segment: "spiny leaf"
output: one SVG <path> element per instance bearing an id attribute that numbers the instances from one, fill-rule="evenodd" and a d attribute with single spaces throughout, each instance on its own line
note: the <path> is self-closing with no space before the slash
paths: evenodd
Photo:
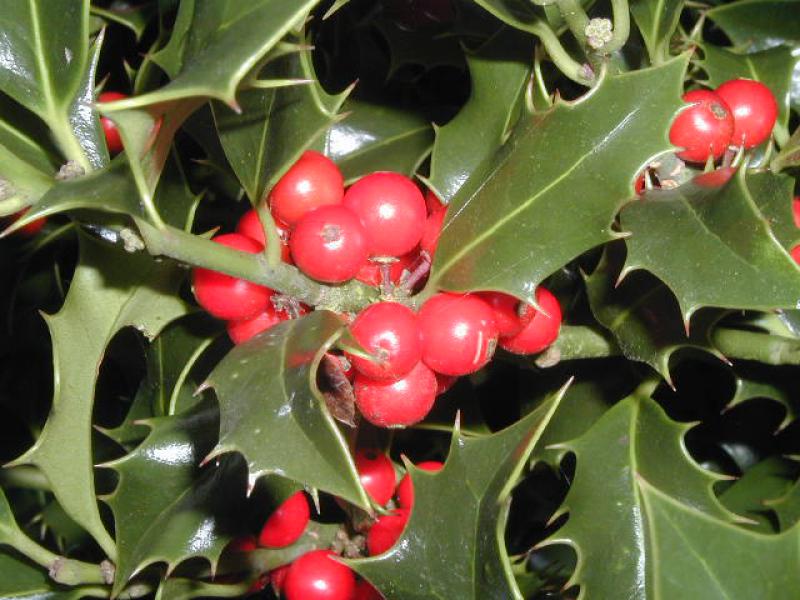
<path id="1" fill-rule="evenodd" d="M 747 178 L 746 183 L 752 197 L 776 238 L 786 250 L 790 250 L 796 243 L 800 242 L 800 231 L 794 223 L 792 204 L 794 180 L 788 176 L 776 174 L 770 171 L 751 173 Z"/>
<path id="2" fill-rule="evenodd" d="M 736 174 L 732 169 L 714 171 L 696 178 L 691 182 L 673 190 L 659 190 L 648 193 L 643 200 L 631 203 L 621 212 L 621 227 L 632 235 L 625 240 L 629 251 L 624 273 L 644 268 L 666 283 L 676 296 L 686 323 L 697 309 L 704 306 L 727 308 L 765 310 L 796 307 L 800 301 L 800 270 L 788 254 L 778 243 L 757 207 L 747 186 L 745 169 Z M 725 285 L 718 285 L 719 277 L 724 277 Z"/>
<path id="3" fill-rule="evenodd" d="M 767 398 L 783 405 L 786 410 L 786 416 L 781 424 L 781 428 L 785 427 L 798 416 L 798 410 L 800 410 L 797 400 L 800 390 L 794 377 L 789 373 L 784 373 L 779 369 L 749 371 L 746 375 L 737 373 L 735 394 L 727 406 L 727 411 L 752 399 Z"/>
<path id="4" fill-rule="evenodd" d="M 604 78 L 594 90 L 576 103 L 558 102 L 551 110 L 522 118 L 506 144 L 468 179 L 450 204 L 428 286 L 460 292 L 479 289 L 502 291 L 532 302 L 536 286 L 557 269 L 585 251 L 616 237 L 610 228 L 616 212 L 630 193 L 630 186 L 637 172 L 655 155 L 669 148 L 666 136 L 671 119 L 680 106 L 679 94 L 686 65 L 686 57 L 673 60 L 660 67 Z"/>
<path id="5" fill-rule="evenodd" d="M 636 0 L 631 3 L 630 8 L 632 14 L 640 31 L 652 64 L 658 64 L 664 61 L 669 55 L 669 47 L 670 41 L 679 23 L 680 15 L 684 5 L 684 0 Z"/>
<path id="6" fill-rule="evenodd" d="M 765 502 L 766 506 L 774 511 L 778 519 L 780 529 L 783 531 L 793 527 L 797 528 L 797 525 L 800 520 L 800 480 L 796 480 L 792 486 L 780 497 Z"/>
<path id="7" fill-rule="evenodd" d="M 749 51 L 757 51 L 781 44 L 792 46 L 800 43 L 800 32 L 798 14 L 798 0 L 743 0 L 718 6 L 708 11 L 707 16 L 723 29 L 736 46 Z"/>
<path id="8" fill-rule="evenodd" d="M 399 599 L 403 600 L 456 598 L 473 600 L 522 598 L 511 571 L 503 537 L 512 489 L 528 457 L 548 423 L 563 394 L 563 389 L 529 415 L 506 429 L 493 435 L 466 438 L 458 429 L 454 431 L 447 460 L 442 470 L 436 473 L 425 472 L 409 465 L 415 496 L 414 508 L 404 531 L 394 546 L 384 554 L 349 563 L 361 574 L 372 582 L 388 600 Z M 458 507 L 458 510 L 443 510 L 444 506 Z"/>
<path id="9" fill-rule="evenodd" d="M 316 311 L 301 319 L 287 321 L 268 330 L 244 344 L 235 347 L 214 369 L 205 385 L 214 388 L 219 400 L 221 420 L 219 442 L 210 456 L 217 456 L 229 452 L 238 452 L 244 455 L 249 469 L 251 485 L 261 476 L 274 473 L 309 487 L 318 488 L 366 508 L 369 504 L 343 436 L 325 407 L 315 383 L 316 370 L 322 355 L 341 332 L 345 325 L 337 315 L 327 311 Z"/>

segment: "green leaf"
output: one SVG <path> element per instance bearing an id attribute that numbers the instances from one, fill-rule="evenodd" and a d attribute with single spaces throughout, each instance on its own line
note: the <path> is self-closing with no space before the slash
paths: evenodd
<path id="1" fill-rule="evenodd" d="M 131 325 L 152 339 L 168 322 L 187 312 L 187 307 L 177 294 L 182 278 L 176 264 L 169 262 L 156 262 L 146 254 L 133 254 L 81 235 L 79 260 L 64 305 L 56 315 L 44 316 L 52 337 L 55 387 L 52 411 L 41 434 L 31 449 L 14 462 L 18 464 L 31 464 L 39 467 L 50 481 L 54 493 L 68 515 L 88 531 L 112 558 L 115 554 L 115 547 L 102 522 L 96 503 L 91 442 L 93 402 L 97 375 L 107 346 L 116 333 Z"/>
<path id="2" fill-rule="evenodd" d="M 344 324 L 338 316 L 328 311 L 316 311 L 301 319 L 287 321 L 272 328 L 246 343 L 235 347 L 215 368 L 204 385 L 214 388 L 219 401 L 221 418 L 219 442 L 210 457 L 234 451 L 243 454 L 248 464 L 251 486 L 260 476 L 275 473 L 311 488 L 318 488 L 365 508 L 369 503 L 358 477 L 344 437 L 328 412 L 315 381 L 316 371 L 323 354 L 343 330 Z"/>
<path id="3" fill-rule="evenodd" d="M 626 358 L 647 363 L 671 384 L 670 359 L 677 350 L 690 347 L 706 351 L 723 359 L 720 353 L 714 349 L 709 339 L 709 332 L 713 324 L 721 315 L 704 315 L 703 324 L 695 323 L 689 336 L 686 332 L 677 302 L 667 286 L 649 274 L 637 273 L 630 275 L 617 286 L 617 279 L 624 261 L 624 251 L 622 242 L 607 246 L 602 260 L 592 275 L 586 278 L 586 290 L 592 312 L 597 321 L 612 333 Z"/>
<path id="4" fill-rule="evenodd" d="M 621 227 L 632 234 L 626 240 L 628 255 L 624 274 L 639 269 L 647 269 L 670 287 L 677 298 L 686 323 L 697 309 L 704 306 L 741 309 L 770 310 L 778 308 L 794 308 L 800 300 L 800 269 L 776 240 L 763 216 L 759 212 L 746 183 L 744 168 L 737 175 L 729 168 L 698 177 L 691 182 L 672 190 L 656 190 L 645 195 L 644 199 L 629 204 L 621 213 Z M 720 276 L 724 277 L 725 285 L 719 285 Z"/>
<path id="5" fill-rule="evenodd" d="M 240 598 L 245 596 L 250 586 L 250 582 L 245 582 L 234 584 L 211 583 L 181 578 L 170 578 L 160 584 L 155 600 L 189 600 L 195 598 L 219 597 Z"/>
<path id="6" fill-rule="evenodd" d="M 387 78 L 393 77 L 400 69 L 410 66 L 422 67 L 424 69 L 431 69 L 444 66 L 459 67 L 463 66 L 463 54 L 456 37 L 448 35 L 432 35 L 430 31 L 405 28 L 392 19 L 376 18 L 372 23 L 384 39 L 389 50 L 390 65 L 388 69 Z"/>
<path id="7" fill-rule="evenodd" d="M 522 119 L 504 146 L 465 183 L 449 207 L 428 287 L 453 291 L 498 290 L 532 302 L 536 286 L 554 271 L 587 250 L 615 238 L 610 226 L 623 201 L 628 198 L 636 173 L 657 154 L 668 149 L 667 128 L 680 103 L 679 96 L 687 59 L 677 58 L 659 67 L 603 78 L 597 88 L 575 103 L 558 101 L 553 109 Z"/>
<path id="8" fill-rule="evenodd" d="M 782 531 L 787 530 L 793 527 L 797 528 L 797 524 L 800 520 L 800 480 L 797 480 L 782 496 L 765 502 L 766 506 L 774 511 L 779 522 L 779 526 Z"/>
<path id="9" fill-rule="evenodd" d="M 780 152 L 773 160 L 770 165 L 771 170 L 776 171 L 780 171 L 787 167 L 795 167 L 800 165 L 800 127 L 798 127 L 787 142 L 782 148 Z M 792 100 L 795 110 L 798 110 L 798 105 L 794 104 L 799 98 L 795 100 L 794 95 Z"/>
<path id="10" fill-rule="evenodd" d="M 453 119 L 437 130 L 431 161 L 430 185 L 444 202 L 449 202 L 481 163 L 500 148 L 517 115 L 520 97 L 524 94 L 531 73 L 533 49 L 533 38 L 508 28 L 503 28 L 475 52 L 466 54 L 472 85 L 470 99 Z"/>
<path id="11" fill-rule="evenodd" d="M 523 0 L 475 0 L 475 3 L 483 8 L 502 21 L 518 29 L 535 33 L 535 25 L 539 20 L 534 3 Z"/>
<path id="12" fill-rule="evenodd" d="M 505 549 L 504 534 L 511 492 L 529 455 L 546 427 L 566 388 L 559 392 L 526 417 L 502 431 L 492 435 L 466 438 L 457 427 L 454 432 L 448 457 L 442 470 L 436 473 L 426 472 L 407 464 L 414 485 L 415 503 L 407 525 L 395 545 L 384 554 L 348 563 L 378 588 L 387 600 L 399 599 L 407 600 L 441 598 L 478 599 L 521 599 Z M 447 506 L 459 508 L 455 510 L 442 510 Z"/>
<path id="13" fill-rule="evenodd" d="M 786 415 L 780 427 L 785 427 L 798 416 L 798 404 L 796 399 L 800 390 L 791 374 L 772 369 L 749 372 L 746 376 L 738 375 L 735 382 L 736 386 L 734 396 L 727 406 L 728 410 L 750 400 L 761 398 L 767 398 L 783 405 L 786 410 Z"/>
<path id="14" fill-rule="evenodd" d="M 713 494 L 712 485 L 718 478 L 694 464 L 685 447 L 683 437 L 689 426 L 671 421 L 654 401 L 644 396 L 632 396 L 610 408 L 583 436 L 559 446 L 575 453 L 577 464 L 573 482 L 560 512 L 570 512 L 566 524 L 548 539 L 547 543 L 566 543 L 574 548 L 578 556 L 578 565 L 568 585 L 577 584 L 588 598 L 652 598 L 663 580 L 658 572 L 677 575 L 683 572 L 677 568 L 678 557 L 692 554 L 690 549 L 662 553 L 659 547 L 662 542 L 652 533 L 662 515 L 653 513 L 647 503 L 651 489 L 658 491 L 684 510 L 695 511 L 704 518 L 715 518 L 720 530 L 731 517 Z M 684 591 L 689 598 L 708 588 L 687 586 Z M 695 559 L 695 565 L 687 573 L 702 571 L 704 563 Z M 694 542 L 696 534 L 689 532 L 687 543 Z M 669 561 L 660 560 L 659 556 L 669 557 Z M 682 597 L 666 594 L 665 598 Z M 698 553 L 708 559 L 708 554 Z"/>
<path id="15" fill-rule="evenodd" d="M 684 5 L 684 0 L 634 0 L 629 7 L 643 38 L 651 63 L 659 64 L 668 58 L 670 41 L 679 23 L 680 15 Z"/>
<path id="16" fill-rule="evenodd" d="M 137 40 L 139 40 L 143 34 L 153 13 L 152 7 L 148 6 L 132 6 L 125 3 L 114 3 L 107 9 L 96 6 L 91 6 L 91 14 L 101 18 L 110 23 L 116 23 L 127 28 L 135 34 Z"/>
<path id="17" fill-rule="evenodd" d="M 800 21 L 798 17 L 800 6 L 799 0 L 744 0 L 718 6 L 708 11 L 706 15 L 722 28 L 735 45 L 748 51 L 757 51 L 781 44 L 792 45 L 800 44 Z"/>
<path id="18" fill-rule="evenodd" d="M 118 553 L 113 593 L 118 594 L 131 577 L 149 565 L 158 562 L 166 562 L 168 574 L 185 560 L 195 557 L 206 558 L 214 569 L 225 546 L 241 532 L 241 519 L 247 488 L 246 471 L 242 462 L 231 457 L 199 467 L 200 463 L 216 443 L 219 419 L 216 408 L 207 403 L 180 415 L 153 419 L 146 423 L 153 429 L 145 441 L 131 453 L 103 466 L 114 469 L 119 476 L 119 485 L 106 500 L 115 516 Z"/>
<path id="19" fill-rule="evenodd" d="M 766 220 L 773 234 L 785 249 L 790 250 L 796 243 L 800 242 L 800 231 L 795 224 L 792 209 L 792 204 L 794 181 L 791 177 L 776 174 L 769 171 L 763 171 L 748 175 L 746 182 L 748 190 L 761 213 Z"/>
<path id="20" fill-rule="evenodd" d="M 4 203 L 12 199 L 18 201 L 5 213 L 15 212 L 19 207 L 36 202 L 54 183 L 53 176 L 58 169 L 46 151 L 37 143 L 36 139 L 19 127 L 18 112 L 5 105 L 0 97 L 0 114 L 7 120 L 0 120 L 0 179 L 4 184 L 0 198 Z"/>

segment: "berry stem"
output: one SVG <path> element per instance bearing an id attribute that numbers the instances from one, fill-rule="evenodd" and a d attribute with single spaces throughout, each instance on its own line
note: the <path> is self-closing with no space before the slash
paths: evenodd
<path id="1" fill-rule="evenodd" d="M 557 36 L 550 26 L 543 21 L 539 21 L 531 26 L 531 31 L 538 36 L 548 55 L 557 68 L 567 77 L 580 84 L 587 86 L 591 86 L 595 80 L 595 76 L 593 71 L 589 65 L 580 63 L 571 57 L 559 40 Z"/>
<path id="2" fill-rule="evenodd" d="M 628 0 L 611 0 L 613 20 L 612 38 L 598 51 L 604 54 L 610 54 L 622 48 L 627 41 L 630 33 L 630 12 Z"/>
<path id="3" fill-rule="evenodd" d="M 266 242 L 265 253 L 267 261 L 271 268 L 282 263 L 281 257 L 282 253 L 281 242 L 274 219 L 265 202 L 259 202 L 257 209 L 257 213 L 264 232 Z"/>
<path id="4" fill-rule="evenodd" d="M 589 17 L 577 0 L 557 0 L 556 4 L 562 16 L 566 22 L 573 36 L 579 44 L 581 48 L 586 48 L 587 43 L 586 32 L 586 27 L 589 22 Z"/>

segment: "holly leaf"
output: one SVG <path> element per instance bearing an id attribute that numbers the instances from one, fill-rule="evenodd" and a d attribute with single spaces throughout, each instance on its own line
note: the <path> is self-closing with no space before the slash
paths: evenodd
<path id="1" fill-rule="evenodd" d="M 787 167 L 795 167 L 800 165 L 800 127 L 798 127 L 776 157 L 770 162 L 770 169 L 776 172 L 780 171 Z M 792 99 L 793 105 L 797 111 L 799 106 L 795 104 L 800 98 L 800 80 L 799 78 L 797 94 L 793 88 Z"/>
<path id="2" fill-rule="evenodd" d="M 547 540 L 545 544 L 562 543 L 570 545 L 577 553 L 578 565 L 566 588 L 577 583 L 585 596 L 604 598 L 651 598 L 671 575 L 687 583 L 683 593 L 694 596 L 710 587 L 699 587 L 692 581 L 707 573 L 706 561 L 696 561 L 697 555 L 715 561 L 720 551 L 695 551 L 696 545 L 716 539 L 717 532 L 724 533 L 733 515 L 725 509 L 711 490 L 718 477 L 700 468 L 690 457 L 684 445 L 684 435 L 690 426 L 671 421 L 654 401 L 647 397 L 634 395 L 616 404 L 580 437 L 556 447 L 574 453 L 577 463 L 574 479 L 559 514 L 568 511 L 569 517 L 565 525 Z M 653 530 L 667 527 L 685 513 L 691 513 L 697 521 L 713 520 L 716 525 L 711 531 L 697 532 L 687 531 L 682 547 L 667 549 Z M 655 493 L 662 495 L 669 508 L 658 505 L 659 512 L 653 508 Z M 696 558 L 690 568 L 674 557 L 688 555 Z M 659 556 L 669 556 L 671 560 L 665 563 Z M 671 510 L 679 514 L 662 514 Z M 679 597 L 665 593 L 664 597 Z"/>
<path id="3" fill-rule="evenodd" d="M 406 463 L 414 485 L 415 503 L 407 525 L 395 545 L 384 554 L 347 563 L 380 590 L 387 600 L 400 599 L 407 600 L 439 598 L 492 599 L 521 598 L 505 548 L 504 534 L 511 492 L 529 456 L 563 396 L 566 386 L 536 410 L 510 427 L 492 435 L 466 438 L 457 426 L 453 434 L 448 457 L 442 470 L 436 473 L 425 472 Z M 441 510 L 445 506 L 458 506 L 458 510 Z"/>
<path id="4" fill-rule="evenodd" d="M 408 66 L 415 66 L 427 69 L 444 66 L 461 67 L 463 63 L 463 54 L 455 36 L 439 35 L 432 35 L 430 31 L 410 29 L 401 26 L 394 20 L 386 18 L 375 18 L 372 23 L 388 45 L 390 63 L 386 79 L 393 77 L 401 69 Z"/>
<path id="5" fill-rule="evenodd" d="M 308 487 L 321 489 L 364 508 L 370 505 L 361 485 L 344 437 L 325 407 L 316 384 L 316 372 L 322 356 L 343 330 L 344 322 L 330 311 L 316 311 L 301 319 L 286 321 L 266 331 L 244 344 L 235 347 L 214 369 L 203 386 L 215 389 L 219 402 L 221 416 L 219 442 L 208 458 L 231 452 L 240 452 L 247 460 L 251 487 L 260 476 L 278 474 Z"/>
<path id="6" fill-rule="evenodd" d="M 728 410 L 753 399 L 766 398 L 782 404 L 786 410 L 786 415 L 780 426 L 785 427 L 798 416 L 798 404 L 797 399 L 800 392 L 795 378 L 789 373 L 782 372 L 781 368 L 764 370 L 760 369 L 750 371 L 745 374 L 737 373 L 735 393 L 733 397 L 726 407 Z"/>
<path id="7" fill-rule="evenodd" d="M 453 291 L 498 290 L 532 302 L 535 288 L 551 273 L 587 250 L 617 237 L 610 226 L 623 201 L 628 198 L 635 174 L 659 152 L 669 149 L 667 130 L 673 115 L 680 106 L 679 95 L 687 58 L 681 57 L 655 68 L 613 76 L 605 75 L 593 91 L 574 103 L 558 101 L 552 109 L 521 120 L 504 146 L 468 179 L 450 204 L 428 286 Z"/>
<path id="8" fill-rule="evenodd" d="M 216 408 L 206 403 L 180 415 L 152 419 L 145 422 L 152 430 L 143 443 L 129 454 L 103 466 L 112 469 L 119 475 L 118 487 L 105 499 L 114 514 L 118 552 L 113 593 L 118 595 L 131 577 L 152 563 L 166 562 L 168 575 L 182 562 L 198 556 L 209 561 L 213 571 L 225 546 L 239 534 L 247 487 L 246 470 L 242 462 L 231 457 L 199 467 L 200 463 L 216 443 L 219 419 Z"/>
<path id="9" fill-rule="evenodd" d="M 94 6 L 91 7 L 91 14 L 102 19 L 107 22 L 119 24 L 133 32 L 136 37 L 137 41 L 140 40 L 154 12 L 152 7 L 148 6 L 132 6 L 124 2 L 115 2 L 107 9 Z"/>
<path id="10" fill-rule="evenodd" d="M 679 23 L 679 19 L 684 5 L 684 0 L 636 0 L 629 5 L 631 12 L 643 39 L 652 64 L 659 64 L 669 57 L 669 45 Z"/>
<path id="11" fill-rule="evenodd" d="M 794 180 L 788 176 L 776 174 L 770 171 L 762 171 L 748 175 L 746 182 L 754 202 L 767 222 L 773 234 L 785 249 L 790 250 L 796 243 L 800 242 L 800 231 L 795 224 L 792 209 L 792 203 L 794 184 Z"/>
<path id="12" fill-rule="evenodd" d="M 792 46 L 800 44 L 800 18 L 798 14 L 799 0 L 744 0 L 718 6 L 708 11 L 706 15 L 722 28 L 735 45 L 748 51 L 758 51 L 781 44 Z"/>
<path id="13" fill-rule="evenodd" d="M 532 38 L 510 28 L 503 28 L 476 51 L 468 53 L 466 57 L 471 77 L 471 94 L 469 100 L 454 118 L 436 131 L 436 137 L 431 158 L 431 172 L 429 183 L 443 202 L 449 202 L 464 183 L 482 162 L 500 148 L 519 113 L 519 102 L 531 73 Z"/>
<path id="14" fill-rule="evenodd" d="M 765 501 L 766 507 L 772 510 L 777 517 L 781 532 L 787 530 L 793 527 L 797 528 L 797 524 L 800 519 L 800 480 L 796 480 L 783 495 L 774 499 Z"/>
<path id="15" fill-rule="evenodd" d="M 176 294 L 183 279 L 177 266 L 169 261 L 157 262 L 145 253 L 131 254 L 81 234 L 79 259 L 65 302 L 57 314 L 45 317 L 52 338 L 55 388 L 51 412 L 42 432 L 31 449 L 13 464 L 31 464 L 40 468 L 51 484 L 53 492 L 67 514 L 90 533 L 110 557 L 115 557 L 115 546 L 102 522 L 96 502 L 91 442 L 93 401 L 98 372 L 107 346 L 117 332 L 131 325 L 151 339 L 170 321 L 187 312 L 187 306 Z"/>
<path id="16" fill-rule="evenodd" d="M 746 182 L 744 168 L 738 174 L 730 168 L 703 175 L 676 189 L 652 191 L 641 201 L 631 203 L 621 212 L 621 227 L 632 234 L 626 240 L 628 255 L 623 275 L 638 269 L 646 269 L 665 282 L 677 297 L 685 323 L 702 306 L 770 311 L 777 308 L 795 308 L 800 300 L 800 269 L 776 240 L 763 216 L 759 213 Z M 720 276 L 724 277 L 725 285 L 718 284 Z"/>

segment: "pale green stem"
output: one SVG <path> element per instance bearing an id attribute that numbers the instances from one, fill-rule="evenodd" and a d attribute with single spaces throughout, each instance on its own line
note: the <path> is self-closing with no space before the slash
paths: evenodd
<path id="1" fill-rule="evenodd" d="M 578 42 L 581 48 L 586 48 L 586 27 L 589 22 L 589 17 L 583 8 L 577 0 L 557 0 L 556 3 L 561 14 L 573 35 Z"/>
<path id="2" fill-rule="evenodd" d="M 582 64 L 572 58 L 562 45 L 554 31 L 546 24 L 546 23 L 539 21 L 531 27 L 531 31 L 537 35 L 555 66 L 566 76 L 576 82 L 586 86 L 591 86 L 595 80 L 594 73 L 589 64 Z"/>
<path id="3" fill-rule="evenodd" d="M 265 202 L 259 202 L 257 212 L 259 218 L 265 235 L 266 245 L 265 252 L 268 264 L 272 267 L 281 264 L 282 245 L 274 219 Z"/>
<path id="4" fill-rule="evenodd" d="M 728 358 L 755 361 L 771 365 L 800 365 L 800 340 L 751 331 L 723 328 L 717 328 L 712 335 L 712 341 L 719 351 Z"/>
<path id="5" fill-rule="evenodd" d="M 610 54 L 622 48 L 628 40 L 630 33 L 630 12 L 628 0 L 611 0 L 613 17 L 612 39 L 600 49 L 604 54 Z"/>
<path id="6" fill-rule="evenodd" d="M 0 487 L 7 488 L 18 488 L 50 491 L 52 488 L 48 480 L 38 468 L 30 466 L 18 466 L 2 469 L 0 469 Z"/>
<path id="7" fill-rule="evenodd" d="M 99 565 L 84 562 L 59 556 L 36 543 L 21 533 L 8 543 L 16 550 L 34 562 L 47 569 L 51 578 L 58 583 L 71 586 L 87 584 L 109 584 L 108 575 L 104 574 L 103 568 Z"/>
<path id="8" fill-rule="evenodd" d="M 93 171 L 93 167 L 89 161 L 82 147 L 70 128 L 63 128 L 64 121 L 69 121 L 65 118 L 54 118 L 48 121 L 56 143 L 66 158 L 74 161 L 78 164 L 87 172 Z"/>

